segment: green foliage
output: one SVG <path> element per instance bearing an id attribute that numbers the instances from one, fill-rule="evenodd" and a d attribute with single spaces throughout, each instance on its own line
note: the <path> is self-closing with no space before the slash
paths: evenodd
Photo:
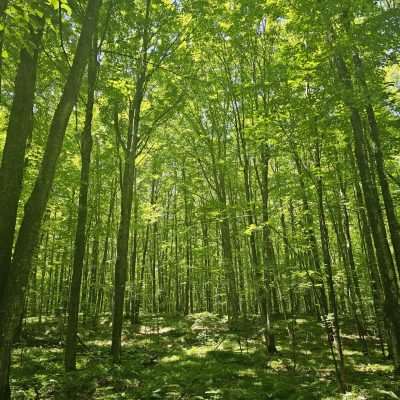
<path id="1" fill-rule="evenodd" d="M 277 335 L 282 338 L 279 355 L 267 358 L 260 349 L 260 341 L 249 342 L 247 351 L 241 352 L 238 342 L 228 338 L 217 347 L 214 341 L 188 343 L 180 338 L 190 335 L 193 328 L 192 321 L 207 325 L 211 336 L 218 334 L 221 329 L 213 324 L 222 317 L 208 313 L 199 313 L 186 320 L 163 318 L 157 322 L 150 316 L 143 316 L 143 334 L 127 328 L 125 342 L 125 355 L 121 365 L 111 365 L 107 355 L 107 332 L 100 333 L 89 330 L 83 331 L 83 341 L 87 347 L 79 353 L 80 370 L 66 374 L 62 373 L 62 354 L 59 348 L 49 347 L 26 347 L 15 352 L 15 371 L 12 383 L 17 398 L 32 399 L 39 395 L 48 399 L 122 399 L 177 399 L 181 397 L 189 399 L 243 399 L 261 398 L 274 399 L 337 399 L 359 398 L 383 399 L 396 398 L 396 383 L 387 379 L 387 363 L 379 362 L 358 377 L 356 371 L 366 366 L 363 362 L 356 341 L 351 340 L 348 348 L 353 350 L 348 356 L 351 361 L 348 373 L 356 379 L 350 391 L 343 396 L 336 393 L 335 386 L 332 382 L 334 378 L 323 342 L 324 332 L 311 320 L 297 320 L 301 327 L 297 351 L 301 367 L 297 372 L 286 370 L 284 358 L 290 354 L 290 344 L 285 334 L 285 321 L 279 321 Z M 38 333 L 36 322 L 29 322 L 28 331 L 32 336 Z M 160 331 L 149 330 L 144 327 L 160 323 Z M 156 359 L 149 365 L 148 359 Z M 48 340 L 54 336 L 46 336 Z"/>
<path id="2" fill-rule="evenodd" d="M 359 171 L 354 162 L 354 110 L 360 113 L 366 160 L 381 206 L 384 228 L 389 225 L 377 168 L 377 148 L 371 137 L 371 116 L 366 112 L 371 104 L 379 130 L 381 151 L 395 214 L 399 212 L 400 192 L 399 80 L 399 5 L 397 1 L 239 0 L 152 0 L 147 14 L 145 1 L 104 1 L 96 40 L 99 65 L 91 130 L 93 138 L 80 318 L 93 322 L 93 332 L 84 333 L 90 350 L 81 352 L 78 372 L 63 375 L 61 348 L 20 348 L 14 355 L 13 385 L 16 398 L 54 398 L 228 399 L 397 398 L 398 386 L 384 377 L 392 368 L 376 354 L 388 350 L 382 303 L 386 299 L 374 245 L 369 242 L 372 225 L 365 216 L 365 193 L 361 191 Z M 22 195 L 18 204 L 17 229 L 42 162 L 49 127 L 77 46 L 85 1 L 59 0 L 34 1 L 10 0 L 0 23 L 1 63 L 0 148 L 3 152 L 11 109 L 20 49 L 32 50 L 29 35 L 43 17 L 45 25 L 39 60 L 33 116 L 34 128 L 26 149 Z M 86 74 L 68 126 L 32 265 L 26 303 L 26 315 L 44 320 L 60 312 L 66 320 L 73 261 L 81 167 L 81 138 L 86 116 L 87 87 Z M 185 319 L 170 321 L 143 316 L 143 327 L 123 328 L 126 341 L 121 366 L 111 366 L 108 353 L 116 262 L 121 251 L 119 232 L 123 221 L 129 228 L 125 300 L 126 317 L 136 324 L 143 313 L 186 315 Z M 327 318 L 330 328 L 336 325 L 332 298 L 336 304 L 340 327 L 351 316 L 344 338 L 345 365 L 349 367 L 349 392 L 341 397 L 335 391 L 333 365 L 326 338 L 311 317 Z M 126 221 L 120 206 L 126 160 L 135 166 L 132 220 Z M 268 324 L 277 329 L 278 355 L 266 355 L 261 338 Z M 360 351 L 354 332 L 367 339 L 371 362 L 353 352 Z M 351 86 L 344 86 L 336 65 L 339 55 L 347 67 Z M 304 313 L 306 321 L 293 330 L 288 322 Z M 63 335 L 55 325 L 47 335 Z M 130 149 L 129 141 L 135 126 L 137 135 Z M 355 54 L 361 59 L 362 69 L 356 67 Z M 388 246 L 391 250 L 393 242 L 388 229 Z M 324 295 L 328 309 L 322 311 Z M 127 159 L 134 146 L 134 158 Z"/>

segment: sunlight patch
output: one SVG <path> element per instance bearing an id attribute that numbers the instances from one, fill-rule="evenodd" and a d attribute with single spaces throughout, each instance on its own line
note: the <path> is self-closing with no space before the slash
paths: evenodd
<path id="1" fill-rule="evenodd" d="M 111 340 L 94 340 L 92 341 L 88 341 L 87 344 L 93 345 L 101 347 L 110 347 L 111 345 Z"/>
<path id="2" fill-rule="evenodd" d="M 343 351 L 345 355 L 350 356 L 363 356 L 363 353 L 361 351 L 345 349 Z"/>
<path id="3" fill-rule="evenodd" d="M 257 375 L 255 370 L 250 368 L 246 368 L 248 369 L 243 369 L 238 372 L 238 376 L 243 377 L 256 377 Z"/>
<path id="4" fill-rule="evenodd" d="M 196 346 L 198 347 L 193 347 L 189 349 L 188 348 L 185 352 L 186 355 L 190 355 L 198 357 L 203 357 L 211 350 L 213 350 L 208 346 Z"/>
<path id="5" fill-rule="evenodd" d="M 352 367 L 356 371 L 364 372 L 383 373 L 391 373 L 393 368 L 392 365 L 372 364 L 357 364 Z"/>
<path id="6" fill-rule="evenodd" d="M 173 356 L 168 356 L 161 358 L 160 362 L 163 363 L 167 363 L 176 362 L 181 360 L 181 357 L 180 357 L 176 355 L 171 355 Z"/>

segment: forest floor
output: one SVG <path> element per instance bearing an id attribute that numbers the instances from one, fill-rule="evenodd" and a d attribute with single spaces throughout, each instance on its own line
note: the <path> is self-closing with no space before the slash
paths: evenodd
<path id="1" fill-rule="evenodd" d="M 317 399 L 400 399 L 400 382 L 394 379 L 391 364 L 375 351 L 377 345 L 370 339 L 371 354 L 368 358 L 362 353 L 356 336 L 344 327 L 343 338 L 347 366 L 346 373 L 348 392 L 344 395 L 338 394 L 333 367 L 323 328 L 310 318 L 296 319 L 294 342 L 289 337 L 285 321 L 278 322 L 276 334 L 279 353 L 272 356 L 266 356 L 257 323 L 245 322 L 232 327 L 223 319 L 211 314 L 204 313 L 182 318 L 144 316 L 140 326 L 135 328 L 126 326 L 123 333 L 123 351 L 121 365 L 113 365 L 110 356 L 110 320 L 107 316 L 100 320 L 95 330 L 81 329 L 77 371 L 66 374 L 63 370 L 63 352 L 56 321 L 49 319 L 39 325 L 37 321 L 28 321 L 24 328 L 23 340 L 13 353 L 12 387 L 15 399 L 57 400 L 120 399 L 218 400 Z"/>

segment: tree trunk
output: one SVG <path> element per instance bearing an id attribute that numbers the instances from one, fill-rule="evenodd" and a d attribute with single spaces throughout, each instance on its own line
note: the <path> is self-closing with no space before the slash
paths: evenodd
<path id="1" fill-rule="evenodd" d="M 400 236 L 399 225 L 388 181 L 386 176 L 384 162 L 384 156 L 382 150 L 379 127 L 377 122 L 368 87 L 365 77 L 363 64 L 362 60 L 358 54 L 354 52 L 353 57 L 353 62 L 355 66 L 356 73 L 356 77 L 360 84 L 363 90 L 366 103 L 365 108 L 367 115 L 370 130 L 369 130 L 373 145 L 372 148 L 373 157 L 375 161 L 376 168 L 385 208 L 389 230 L 398 272 L 400 276 Z"/>
<path id="2" fill-rule="evenodd" d="M 140 64 L 135 87 L 135 93 L 130 113 L 125 154 L 125 161 L 122 181 L 121 194 L 121 205 L 120 222 L 117 241 L 117 258 L 115 266 L 114 296 L 112 338 L 112 355 L 114 363 L 120 363 L 121 347 L 121 338 L 123 319 L 123 313 L 128 257 L 128 250 L 129 236 L 131 221 L 135 160 L 137 151 L 141 106 L 144 94 L 147 70 L 147 57 L 149 37 L 151 0 L 146 0 L 146 7 L 145 24 L 143 32 Z"/>
<path id="3" fill-rule="evenodd" d="M 97 321 L 103 309 L 104 299 L 104 295 L 105 291 L 104 288 L 106 280 L 108 259 L 110 251 L 109 249 L 110 245 L 111 228 L 113 217 L 115 200 L 116 196 L 116 184 L 114 179 L 112 185 L 111 193 L 109 203 L 109 209 L 107 219 L 106 229 L 104 243 L 103 254 L 102 259 L 99 270 L 99 287 L 97 292 L 95 316 Z"/>
<path id="4" fill-rule="evenodd" d="M 270 233 L 269 220 L 269 149 L 264 144 L 261 151 L 261 175 L 259 182 L 262 200 L 263 234 L 262 246 L 263 252 L 264 273 L 260 270 L 256 271 L 259 283 L 259 302 L 265 325 L 265 332 L 264 334 L 268 353 L 273 354 L 277 352 L 275 334 L 274 335 L 272 316 L 272 293 L 274 282 L 274 270 L 276 270 L 276 258 Z"/>
<path id="5" fill-rule="evenodd" d="M 332 332 L 332 337 L 328 336 L 330 346 L 334 345 L 336 351 L 336 355 L 333 354 L 338 385 L 341 392 L 345 392 L 345 385 L 344 368 L 345 368 L 340 331 L 340 327 L 334 283 L 333 278 L 332 262 L 330 253 L 329 242 L 329 234 L 325 216 L 323 196 L 323 184 L 320 170 L 321 166 L 320 162 L 321 152 L 319 143 L 316 144 L 316 161 L 315 165 L 317 169 L 318 176 L 316 178 L 316 188 L 318 200 L 318 208 L 320 232 L 322 249 L 323 261 L 325 270 L 329 299 L 329 311 L 332 316 L 331 320 L 328 315 L 323 315 L 323 320 L 328 330 Z"/>
<path id="6" fill-rule="evenodd" d="M 28 138 L 32 135 L 33 123 L 33 109 L 39 50 L 43 32 L 44 19 L 40 19 L 40 25 L 36 31 L 30 26 L 31 34 L 25 39 L 32 43 L 33 49 L 23 48 L 20 52 L 20 60 L 15 80 L 14 95 L 1 163 L 0 172 L 0 296 L 4 293 L 11 261 L 12 250 L 14 239 L 18 204 L 22 188 L 26 149 Z"/>
<path id="7" fill-rule="evenodd" d="M 350 112 L 354 143 L 354 149 L 356 161 L 361 181 L 365 202 L 368 218 L 374 242 L 379 271 L 381 276 L 385 299 L 384 300 L 384 310 L 386 317 L 390 324 L 391 335 L 393 351 L 393 359 L 396 371 L 400 373 L 400 313 L 399 290 L 393 261 L 386 235 L 386 231 L 380 209 L 379 199 L 375 185 L 371 177 L 365 145 L 365 139 L 360 114 L 353 101 L 353 85 L 346 65 L 341 55 L 335 56 L 335 63 L 340 81 L 345 91 L 345 96 L 343 99 Z"/>
<path id="8" fill-rule="evenodd" d="M 130 153 L 126 157 L 122 182 L 121 193 L 121 209 L 120 220 L 117 243 L 117 258 L 115 267 L 114 290 L 113 322 L 112 337 L 112 353 L 114 362 L 118 364 L 120 360 L 121 344 L 121 338 L 123 318 L 123 312 L 125 289 L 127 265 L 129 234 L 131 216 L 133 192 L 133 167 L 134 159 Z"/>
<path id="9" fill-rule="evenodd" d="M 136 174 L 135 170 L 134 182 L 133 203 L 133 230 L 132 247 L 130 263 L 130 270 L 131 278 L 130 287 L 131 291 L 130 296 L 130 318 L 132 325 L 135 320 L 135 314 L 136 282 L 137 282 L 136 277 L 137 255 L 138 251 L 138 228 L 139 230 L 138 221 L 138 198 L 137 193 Z"/>
<path id="10" fill-rule="evenodd" d="M 328 313 L 328 303 L 326 295 L 325 284 L 323 280 L 317 241 L 314 231 L 314 225 L 312 216 L 312 212 L 310 208 L 303 176 L 303 168 L 302 163 L 298 154 L 294 151 L 294 160 L 296 165 L 301 191 L 303 208 L 304 212 L 305 235 L 310 248 L 308 251 L 308 256 L 317 273 L 317 278 L 314 280 L 318 288 L 316 292 L 317 297 L 316 301 L 320 308 L 319 313 L 319 318 Z"/>
<path id="11" fill-rule="evenodd" d="M 4 40 L 4 29 L 0 31 L 0 103 L 1 105 L 2 93 L 2 79 L 3 59 L 2 54 L 3 50 Z M 5 11 L 6 9 L 8 4 L 8 0 L 0 0 L 0 21 L 4 26 L 5 24 Z"/>
<path id="12" fill-rule="evenodd" d="M 40 229 L 54 177 L 57 162 L 62 146 L 65 133 L 71 112 L 78 95 L 89 52 L 92 37 L 96 24 L 97 14 L 102 0 L 89 0 L 73 63 L 66 82 L 61 99 L 57 107 L 51 123 L 49 134 L 39 173 L 32 192 L 26 204 L 24 215 L 15 247 L 12 265 L 1 302 L 0 307 L 1 318 L 0 323 L 0 393 L 5 393 L 8 383 L 8 375 L 13 338 L 23 309 L 25 294 L 30 273 L 32 257 L 39 237 Z"/>
<path id="13" fill-rule="evenodd" d="M 89 53 L 88 74 L 88 86 L 85 121 L 84 127 L 81 138 L 81 168 L 77 224 L 75 237 L 74 256 L 72 271 L 72 279 L 70 289 L 68 307 L 68 319 L 65 348 L 64 351 L 64 363 L 66 371 L 76 370 L 76 345 L 78 326 L 78 319 L 82 274 L 86 243 L 86 229 L 88 194 L 90 174 L 90 169 L 92 145 L 93 141 L 92 136 L 92 123 L 94 100 L 94 95 L 97 71 L 97 44 L 95 38 L 92 41 L 92 46 Z"/>
<path id="14" fill-rule="evenodd" d="M 339 199 L 340 203 L 338 219 L 338 230 L 337 234 L 340 241 L 339 246 L 342 250 L 346 273 L 348 278 L 348 283 L 352 305 L 354 309 L 353 313 L 355 318 L 361 344 L 364 354 L 368 355 L 368 344 L 366 338 L 366 329 L 365 325 L 366 321 L 366 316 L 356 268 L 356 263 L 354 258 L 353 245 L 350 230 L 350 218 L 346 204 L 348 201 L 345 187 L 340 172 L 338 172 L 340 195 Z"/>

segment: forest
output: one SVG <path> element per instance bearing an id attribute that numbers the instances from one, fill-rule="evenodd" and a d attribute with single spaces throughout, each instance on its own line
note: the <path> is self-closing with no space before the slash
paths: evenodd
<path id="1" fill-rule="evenodd" d="M 167 399 L 172 400 L 335 400 L 400 399 L 400 49 L 400 0 L 0 0 L 0 400 Z"/>

